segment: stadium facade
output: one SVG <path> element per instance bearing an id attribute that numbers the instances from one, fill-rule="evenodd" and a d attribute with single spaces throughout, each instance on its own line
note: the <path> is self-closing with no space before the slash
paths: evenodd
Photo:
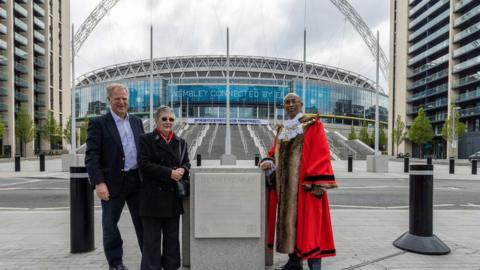
<path id="1" fill-rule="evenodd" d="M 153 60 L 154 108 L 164 103 L 173 107 L 177 117 L 192 119 L 224 119 L 226 110 L 226 56 L 185 56 L 183 57 L 159 58 Z M 247 56 L 230 56 L 230 85 L 231 119 L 255 119 L 270 120 L 283 118 L 283 96 L 290 92 L 297 92 L 301 97 L 303 86 L 303 61 L 285 59 Z M 349 125 L 360 125 L 363 120 L 372 122 L 375 117 L 375 83 L 360 75 L 346 70 L 319 64 L 306 63 L 306 111 L 310 113 L 319 113 L 325 123 Z M 76 118 L 80 120 L 104 113 L 108 108 L 105 87 L 112 82 L 121 82 L 129 87 L 129 112 L 144 117 L 149 117 L 150 59 L 114 65 L 95 70 L 78 78 L 76 90 Z M 386 124 L 388 97 L 381 92 L 379 101 L 380 107 L 380 120 Z"/>

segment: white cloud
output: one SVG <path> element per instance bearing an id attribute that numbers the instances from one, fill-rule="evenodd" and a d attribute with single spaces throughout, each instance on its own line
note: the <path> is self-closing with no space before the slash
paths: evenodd
<path id="1" fill-rule="evenodd" d="M 77 76 L 108 65 L 149 58 L 150 50 L 149 46 L 150 24 L 154 25 L 154 57 L 186 55 L 225 54 L 225 30 L 228 25 L 230 29 L 230 44 L 231 54 L 250 55 L 259 55 L 302 60 L 303 54 L 304 1 L 286 0 L 153 0 L 146 1 L 124 0 L 119 2 L 99 24 L 85 42 L 76 59 L 76 70 Z M 307 0 L 307 61 L 339 67 L 355 72 L 375 80 L 375 63 L 373 57 L 359 35 L 330 1 L 318 0 Z M 351 0 L 351 2 L 375 34 L 377 29 L 380 31 L 382 48 L 388 56 L 389 28 L 389 1 L 371 0 Z M 72 12 L 72 20 L 77 29 L 99 2 L 92 0 L 73 0 L 71 4 Z M 381 76 L 381 85 L 386 87 L 386 82 Z"/>

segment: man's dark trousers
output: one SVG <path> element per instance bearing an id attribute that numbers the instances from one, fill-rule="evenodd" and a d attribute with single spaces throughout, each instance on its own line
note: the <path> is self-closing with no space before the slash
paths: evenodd
<path id="1" fill-rule="evenodd" d="M 110 197 L 109 201 L 102 201 L 102 219 L 103 237 L 104 251 L 108 262 L 110 266 L 116 266 L 122 263 L 123 251 L 123 242 L 118 227 L 118 223 L 126 201 L 134 226 L 141 252 L 143 248 L 143 228 L 141 220 L 139 216 L 139 199 L 140 181 L 137 169 L 132 173 L 125 173 L 124 182 L 121 192 L 116 196 Z"/>

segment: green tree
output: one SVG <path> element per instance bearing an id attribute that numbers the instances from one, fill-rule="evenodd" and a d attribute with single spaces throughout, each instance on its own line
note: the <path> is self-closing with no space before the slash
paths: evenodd
<path id="1" fill-rule="evenodd" d="M 3 121 L 0 120 L 0 140 L 2 139 L 5 133 L 5 126 L 3 122 Z"/>
<path id="2" fill-rule="evenodd" d="M 359 140 L 360 140 L 365 143 L 365 144 L 370 145 L 370 138 L 367 129 L 367 123 L 365 120 L 362 124 L 362 126 L 359 132 L 359 137 L 358 135 Z"/>
<path id="3" fill-rule="evenodd" d="M 357 139 L 357 137 L 353 124 L 351 127 L 351 130 L 348 136 L 348 140 L 353 140 Z"/>
<path id="4" fill-rule="evenodd" d="M 452 143 L 453 140 L 456 139 L 460 138 L 465 132 L 465 125 L 464 123 L 459 121 L 459 114 L 457 110 L 454 114 L 454 105 L 453 103 L 450 115 L 445 121 L 442 128 L 442 138 L 448 142 L 446 143 Z"/>
<path id="5" fill-rule="evenodd" d="M 78 145 L 81 145 L 85 143 L 87 138 L 87 131 L 89 123 L 89 120 L 87 119 L 81 123 L 80 128 L 80 132 L 79 136 L 80 144 Z"/>
<path id="6" fill-rule="evenodd" d="M 71 116 L 70 116 L 67 121 L 65 129 L 63 129 L 63 134 L 62 134 L 64 139 L 65 139 L 67 143 L 71 144 L 71 127 L 72 123 L 71 122 Z"/>
<path id="7" fill-rule="evenodd" d="M 381 127 L 380 126 L 379 133 L 379 149 L 380 151 L 384 151 L 385 150 L 385 146 L 387 142 L 387 137 L 383 128 Z M 375 130 L 373 130 L 371 136 L 371 145 L 373 149 L 375 145 Z"/>
<path id="8" fill-rule="evenodd" d="M 25 145 L 33 140 L 36 131 L 35 125 L 33 120 L 27 111 L 23 110 L 19 111 L 17 115 L 15 123 L 15 134 L 16 138 L 20 141 L 21 152 L 23 152 L 24 156 L 26 156 L 26 152 Z"/>
<path id="9" fill-rule="evenodd" d="M 423 107 L 421 107 L 418 112 L 417 116 L 414 120 L 408 134 L 409 139 L 416 144 L 420 145 L 420 157 L 422 157 L 422 149 L 423 145 L 427 143 L 432 141 L 434 134 L 432 126 L 429 120 L 425 115 Z"/>
<path id="10" fill-rule="evenodd" d="M 55 145 L 62 140 L 62 133 L 60 125 L 57 122 L 54 117 L 53 112 L 48 112 L 46 120 L 42 128 L 41 133 L 42 136 L 45 140 L 49 141 L 52 146 Z"/>
<path id="11" fill-rule="evenodd" d="M 392 132 L 392 139 L 395 145 L 397 150 L 396 155 L 398 155 L 398 150 L 399 146 L 407 137 L 407 132 L 405 129 L 405 124 L 402 120 L 400 115 L 397 115 L 397 118 L 395 122 L 395 127 Z"/>

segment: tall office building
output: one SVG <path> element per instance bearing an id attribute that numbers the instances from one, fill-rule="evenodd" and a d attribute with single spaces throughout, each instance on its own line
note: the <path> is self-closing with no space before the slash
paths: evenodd
<path id="1" fill-rule="evenodd" d="M 390 19 L 391 23 L 390 50 L 389 95 L 389 134 L 395 126 L 395 120 L 398 114 L 406 121 L 407 126 L 411 125 L 418 112 L 422 106 L 434 129 L 435 137 L 432 145 L 424 145 L 422 150 L 432 152 L 437 158 L 444 158 L 458 155 L 462 159 L 480 148 L 480 0 L 390 0 L 391 6 Z M 460 113 L 460 121 L 465 123 L 467 132 L 457 144 L 445 142 L 441 136 L 442 127 L 448 116 L 456 112 Z M 399 147 L 399 152 L 410 153 L 419 157 L 421 148 L 408 140 Z M 389 137 L 389 154 L 395 153 L 393 140 Z"/>
<path id="2" fill-rule="evenodd" d="M 0 120 L 6 125 L 6 132 L 2 139 L 3 151 L 20 154 L 20 143 L 15 137 L 15 121 L 17 113 L 22 109 L 27 111 L 39 130 L 44 123 L 48 113 L 52 112 L 56 120 L 64 128 L 70 115 L 70 48 L 69 44 L 70 36 L 70 1 L 60 0 L 0 0 Z M 26 145 L 27 156 L 31 156 L 35 150 L 50 150 L 51 145 L 37 135 L 34 140 Z"/>

